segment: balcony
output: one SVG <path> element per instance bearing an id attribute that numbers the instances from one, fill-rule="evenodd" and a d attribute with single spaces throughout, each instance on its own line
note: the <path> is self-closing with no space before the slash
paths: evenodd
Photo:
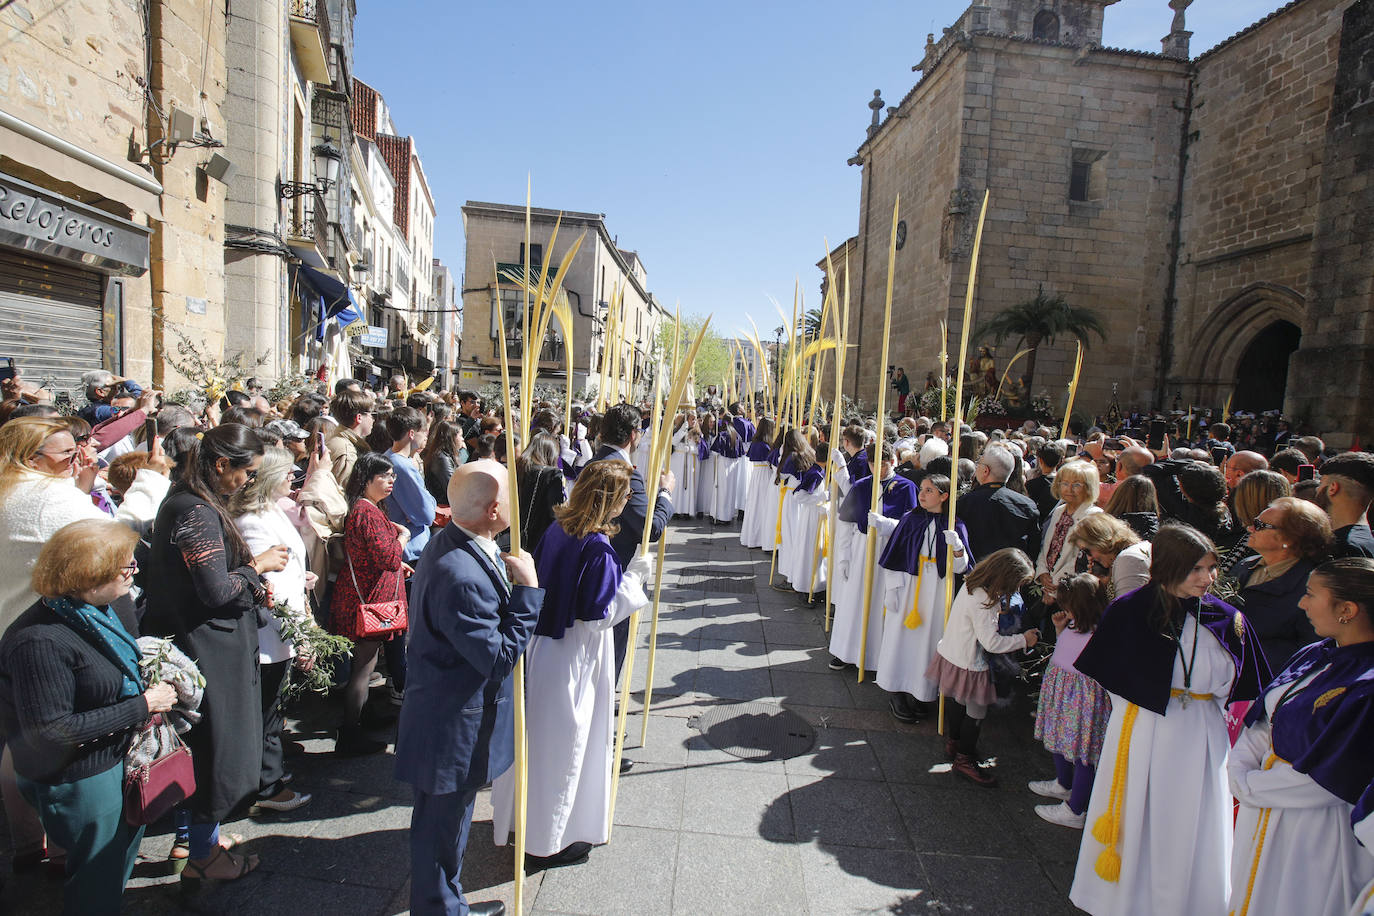
<path id="1" fill-rule="evenodd" d="M 309 190 L 287 201 L 287 243 L 290 248 L 313 250 L 313 257 L 305 258 L 314 266 L 323 266 L 328 244 L 328 231 L 327 208 L 324 197 L 315 186 L 310 186 Z"/>
<path id="2" fill-rule="evenodd" d="M 288 5 L 292 46 L 302 74 L 307 79 L 317 84 L 328 85 L 331 80 L 328 53 L 331 42 L 330 27 L 326 0 L 288 0 Z"/>
<path id="3" fill-rule="evenodd" d="M 537 358 L 540 363 L 550 362 L 560 366 L 564 364 L 565 356 L 564 342 L 560 339 L 551 335 L 545 341 Z M 512 364 L 519 363 L 523 358 L 523 339 L 519 336 L 506 338 L 507 348 L 507 360 Z"/>

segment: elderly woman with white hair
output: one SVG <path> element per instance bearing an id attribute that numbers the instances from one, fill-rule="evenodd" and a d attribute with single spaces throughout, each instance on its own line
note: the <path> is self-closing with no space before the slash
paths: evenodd
<path id="1" fill-rule="evenodd" d="M 1075 459 L 1059 465 L 1050 492 L 1059 501 L 1049 515 L 1036 565 L 1036 577 L 1043 590 L 1043 601 L 1047 606 L 1054 603 L 1054 585 L 1062 576 L 1074 573 L 1078 549 L 1070 539 L 1074 527 L 1086 517 L 1104 511 L 1096 504 L 1099 493 L 1099 476 L 1096 466 L 1091 462 Z"/>
<path id="2" fill-rule="evenodd" d="M 312 619 L 306 593 L 315 584 L 316 575 L 306 570 L 306 549 L 300 533 L 278 501 L 289 500 L 294 469 L 293 455 L 283 448 L 268 447 L 255 477 L 233 496 L 230 508 L 234 521 L 249 548 L 255 555 L 278 545 L 285 545 L 288 558 L 284 569 L 262 574 L 271 593 L 275 614 L 258 628 L 258 637 L 263 726 L 263 757 L 258 806 L 286 812 L 307 805 L 312 796 L 289 788 L 290 777 L 283 770 L 281 693 L 293 664 L 308 669 L 313 658 L 283 634 L 283 615 L 305 624 Z"/>

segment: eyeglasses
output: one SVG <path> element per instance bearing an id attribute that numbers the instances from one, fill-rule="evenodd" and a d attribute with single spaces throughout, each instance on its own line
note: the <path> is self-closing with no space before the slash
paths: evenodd
<path id="1" fill-rule="evenodd" d="M 53 453 L 42 451 L 35 453 L 59 464 L 59 465 L 70 466 L 77 456 L 78 452 L 74 449 L 69 453 L 53 454 Z"/>
<path id="2" fill-rule="evenodd" d="M 1278 526 L 1257 518 L 1251 523 L 1250 527 L 1253 531 L 1272 530 L 1276 530 Z"/>
<path id="3" fill-rule="evenodd" d="M 121 574 L 127 576 L 131 576 L 138 571 L 139 567 L 136 561 L 134 561 L 127 565 L 121 567 L 120 570 Z"/>

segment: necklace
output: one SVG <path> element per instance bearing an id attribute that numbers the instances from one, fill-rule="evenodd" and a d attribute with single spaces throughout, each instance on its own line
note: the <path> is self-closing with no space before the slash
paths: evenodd
<path id="1" fill-rule="evenodd" d="M 1180 660 L 1184 670 L 1184 685 L 1180 700 L 1181 707 L 1186 709 L 1192 700 L 1191 683 L 1195 667 L 1199 639 L 1200 621 L 1200 601 L 1198 611 L 1194 616 L 1195 625 L 1194 630 L 1193 644 L 1190 653 L 1190 657 L 1187 661 L 1183 661 L 1181 638 L 1187 615 L 1185 610 L 1185 620 L 1178 625 L 1171 634 L 1178 648 Z"/>

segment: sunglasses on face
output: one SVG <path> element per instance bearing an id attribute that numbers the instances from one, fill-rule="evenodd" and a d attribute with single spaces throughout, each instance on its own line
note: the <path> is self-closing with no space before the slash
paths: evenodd
<path id="1" fill-rule="evenodd" d="M 1276 530 L 1277 526 L 1273 524 L 1257 518 L 1251 525 L 1251 529 L 1255 531 L 1270 530 Z"/>

